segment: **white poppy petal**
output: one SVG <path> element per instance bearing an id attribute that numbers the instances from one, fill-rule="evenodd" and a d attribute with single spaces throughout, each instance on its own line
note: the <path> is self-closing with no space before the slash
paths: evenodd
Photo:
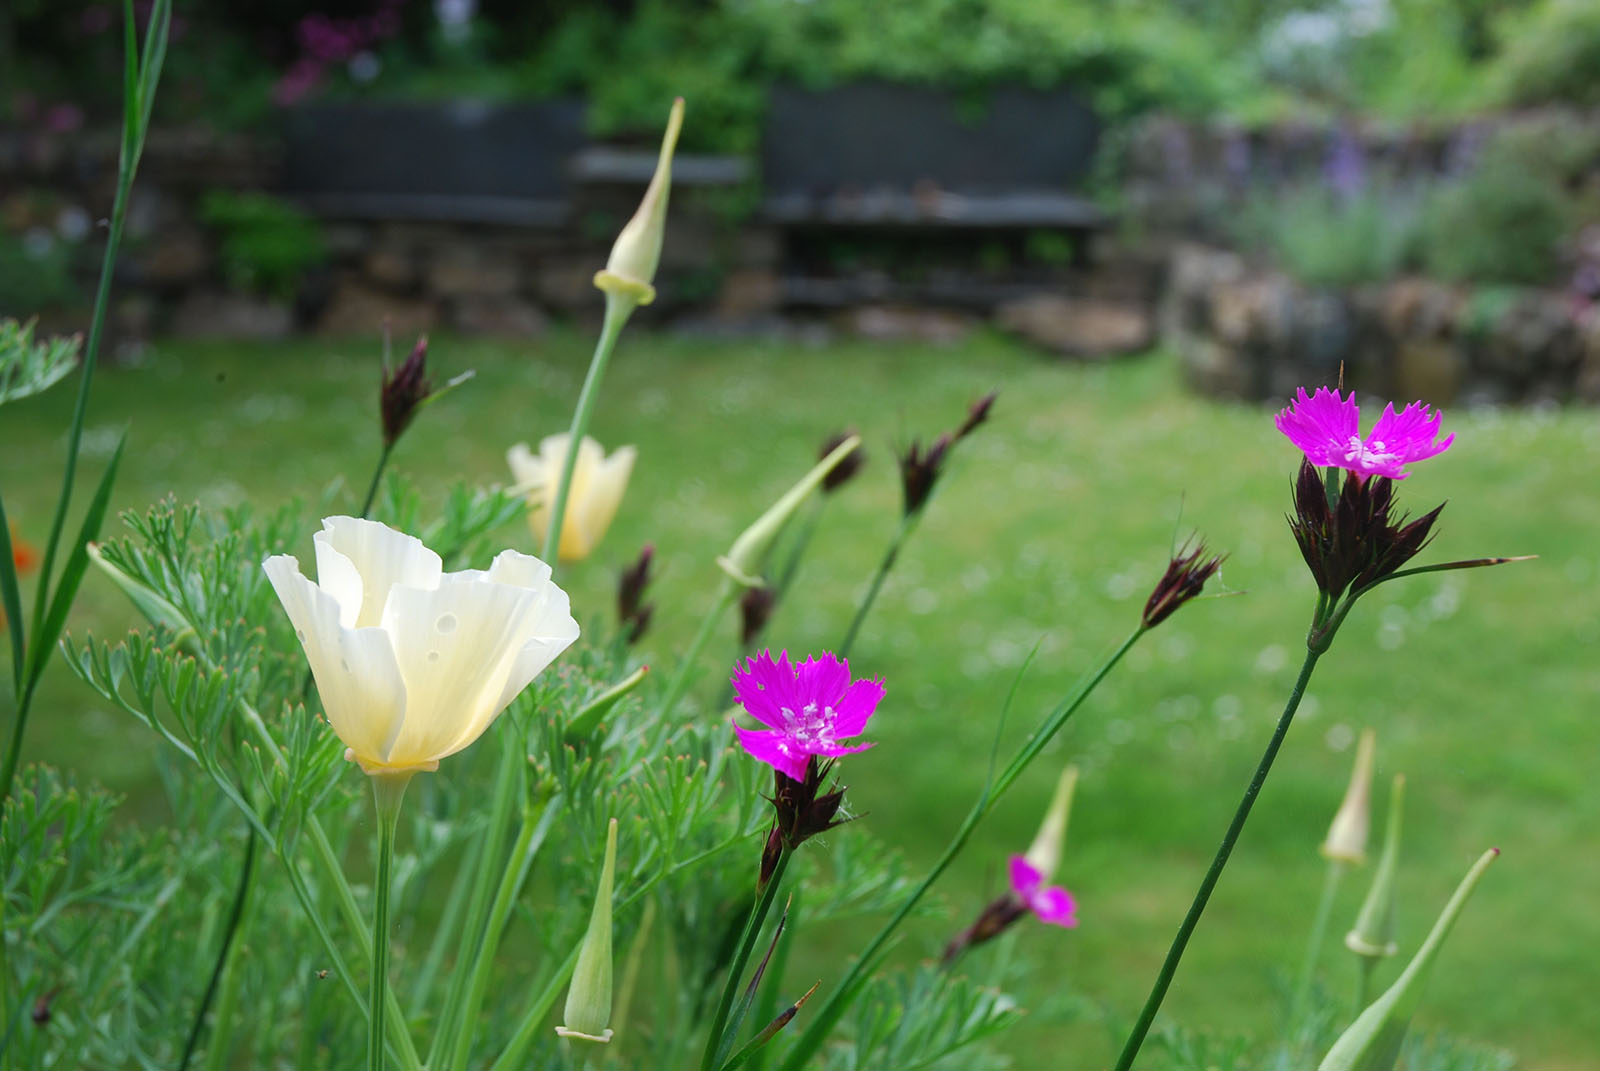
<path id="1" fill-rule="evenodd" d="M 500 698 L 517 652 L 526 641 L 541 594 L 537 591 L 490 582 L 480 574 L 447 574 L 433 590 L 399 587 L 391 591 L 383 627 L 390 633 L 406 682 L 408 699 L 407 718 L 396 736 L 390 760 L 398 765 L 437 760 L 471 743 L 504 707 Z"/>
<path id="2" fill-rule="evenodd" d="M 341 624 L 343 608 L 336 598 L 303 576 L 294 557 L 282 554 L 266 560 L 263 567 L 303 645 L 330 727 L 365 766 L 384 762 L 394 730 L 403 720 L 406 703 L 405 688 L 388 635 L 380 629 L 348 629 Z"/>
<path id="3" fill-rule="evenodd" d="M 345 564 L 353 569 L 361 584 L 359 608 L 354 621 L 345 623 L 360 628 L 379 626 L 390 589 L 398 585 L 428 589 L 437 585 L 442 574 L 442 559 L 419 540 L 380 523 L 349 517 L 332 517 L 324 520 L 324 529 L 314 537 L 318 555 L 319 579 L 333 571 L 323 585 L 328 586 L 347 613 L 351 584 Z"/>
<path id="4" fill-rule="evenodd" d="M 516 490 L 520 493 L 526 493 L 540 488 L 545 481 L 545 466 L 542 458 L 534 454 L 525 442 L 518 442 L 507 451 L 506 460 L 512 474 Z"/>
<path id="5" fill-rule="evenodd" d="M 621 504 L 636 457 L 637 452 L 633 446 L 624 446 L 596 465 L 590 474 L 583 498 L 577 501 L 582 542 L 590 549 L 599 542 L 610 526 Z"/>

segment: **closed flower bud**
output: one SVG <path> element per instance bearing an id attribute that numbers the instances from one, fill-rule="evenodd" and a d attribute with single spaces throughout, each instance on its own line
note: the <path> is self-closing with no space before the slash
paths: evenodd
<path id="1" fill-rule="evenodd" d="M 1392 956 L 1399 950 L 1395 940 L 1395 885 L 1402 827 L 1405 779 L 1403 775 L 1395 775 L 1391 791 L 1384 844 L 1372 884 L 1360 910 L 1354 927 L 1345 937 L 1345 945 L 1359 956 L 1370 959 Z"/>
<path id="2" fill-rule="evenodd" d="M 859 447 L 859 436 L 849 436 L 820 461 L 798 482 L 737 538 L 727 554 L 718 559 L 718 563 L 733 580 L 746 587 L 760 585 L 759 578 L 766 556 L 779 533 L 801 503 L 835 467 Z"/>
<path id="3" fill-rule="evenodd" d="M 651 578 L 650 574 L 654 551 L 652 544 L 646 544 L 636 561 L 622 570 L 619 579 L 617 600 L 619 624 L 625 643 L 631 645 L 638 642 L 647 629 L 653 613 L 653 605 L 643 600 Z"/>
<path id="4" fill-rule="evenodd" d="M 1025 859 L 1041 875 L 1041 880 L 1047 883 L 1053 877 L 1061 859 L 1072 801 L 1078 777 L 1078 768 L 1070 764 L 1063 770 L 1044 819 L 1031 845 L 1025 854 Z"/>
<path id="5" fill-rule="evenodd" d="M 432 392 L 426 376 L 427 335 L 418 338 L 412 353 L 394 370 L 384 369 L 380 392 L 380 410 L 384 445 L 391 448 L 410 424 L 421 406 Z"/>
<path id="6" fill-rule="evenodd" d="M 617 839 L 617 819 L 609 821 L 604 860 L 590 921 L 573 974 L 564 1011 L 564 1024 L 556 1028 L 557 1034 L 568 1039 L 608 1043 L 613 1033 L 609 1026 L 612 1007 L 613 966 L 612 961 L 612 901 Z"/>
<path id="7" fill-rule="evenodd" d="M 1350 781 L 1341 805 L 1321 847 L 1321 854 L 1327 859 L 1352 865 L 1364 864 L 1370 825 L 1370 794 L 1375 752 L 1375 731 L 1369 728 L 1361 732 Z"/>
<path id="8" fill-rule="evenodd" d="M 831 493 L 844 485 L 857 475 L 866 462 L 864 451 L 858 445 L 825 476 L 822 482 L 822 490 L 826 493 Z M 848 439 L 855 438 L 859 441 L 859 437 L 855 431 L 851 430 L 830 436 L 823 444 L 818 455 L 820 459 L 825 458 Z"/>
<path id="9" fill-rule="evenodd" d="M 1465 877 L 1444 909 L 1426 940 L 1406 969 L 1389 989 L 1364 1011 L 1337 1041 L 1319 1066 L 1319 1071 L 1391 1071 L 1396 1063 L 1412 1017 L 1418 1005 L 1440 948 L 1484 872 L 1499 854 L 1498 848 L 1483 854 Z"/>
<path id="10" fill-rule="evenodd" d="M 673 104 L 655 172 L 637 211 L 623 229 L 613 247 L 605 269 L 595 274 L 594 283 L 609 296 L 639 305 L 649 305 L 656 297 L 653 283 L 662 250 L 671 182 L 671 165 L 684 114 L 684 100 L 678 97 Z"/>
<path id="11" fill-rule="evenodd" d="M 741 644 L 747 647 L 760 637 L 775 610 L 777 598 L 774 588 L 764 584 L 758 586 L 747 588 L 740 599 L 739 605 L 741 617 Z"/>
<path id="12" fill-rule="evenodd" d="M 1144 629 L 1152 628 L 1168 618 L 1181 606 L 1200 595 L 1207 581 L 1218 572 L 1226 556 L 1209 554 L 1204 542 L 1196 542 L 1191 550 L 1186 544 L 1170 559 L 1168 567 L 1154 588 L 1143 609 L 1142 622 Z"/>

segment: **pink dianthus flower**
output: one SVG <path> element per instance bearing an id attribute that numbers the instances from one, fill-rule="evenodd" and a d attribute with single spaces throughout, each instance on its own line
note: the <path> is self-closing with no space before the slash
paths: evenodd
<path id="1" fill-rule="evenodd" d="M 1077 927 L 1075 900 L 1065 888 L 1058 886 L 1045 886 L 1043 876 L 1023 855 L 1013 855 L 1010 860 L 1010 878 L 1014 895 L 1043 922 L 1070 928 Z"/>
<path id="2" fill-rule="evenodd" d="M 881 680 L 851 681 L 848 662 L 828 653 L 792 665 L 784 651 L 775 662 L 768 650 L 750 658 L 732 677 L 736 699 L 749 714 L 768 728 L 752 729 L 734 726 L 741 744 L 750 755 L 797 782 L 805 781 L 807 761 L 811 756 L 833 757 L 864 750 L 872 744 L 846 746 L 839 741 L 859 735 L 885 694 Z"/>
<path id="3" fill-rule="evenodd" d="M 1359 433 L 1359 411 L 1353 393 L 1342 399 L 1339 392 L 1320 387 L 1310 396 L 1300 387 L 1293 403 L 1275 417 L 1276 427 L 1297 446 L 1314 466 L 1344 468 L 1359 477 L 1382 476 L 1397 480 L 1405 478 L 1404 465 L 1438 455 L 1451 446 L 1454 434 L 1438 440 L 1442 415 L 1420 401 L 1408 405 L 1398 414 L 1388 405 L 1365 440 Z"/>

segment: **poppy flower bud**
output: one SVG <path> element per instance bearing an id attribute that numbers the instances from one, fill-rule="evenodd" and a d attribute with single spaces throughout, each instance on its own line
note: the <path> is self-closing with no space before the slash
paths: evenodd
<path id="1" fill-rule="evenodd" d="M 684 114 L 684 101 L 681 97 L 674 100 L 655 172 L 637 211 L 624 227 L 614 245 L 605 269 L 595 275 L 594 284 L 609 296 L 638 305 L 649 305 L 655 298 L 654 279 L 662 250 L 671 182 L 672 161 Z"/>
<path id="2" fill-rule="evenodd" d="M 1394 779 L 1390 796 L 1384 844 L 1371 887 L 1363 903 L 1353 929 L 1345 936 L 1345 945 L 1357 955 L 1367 959 L 1375 959 L 1394 955 L 1399 950 L 1395 940 L 1395 885 L 1401 837 L 1405 780 L 1403 775 L 1397 775 Z"/>
<path id="3" fill-rule="evenodd" d="M 1075 765 L 1068 765 L 1062 772 L 1047 812 L 1031 845 L 1023 857 L 1041 876 L 1041 881 L 1048 882 L 1055 872 L 1061 859 L 1069 816 L 1079 772 Z"/>
<path id="4" fill-rule="evenodd" d="M 859 447 L 860 438 L 852 435 L 841 442 L 735 540 L 727 554 L 718 559 L 718 563 L 733 580 L 745 587 L 757 586 L 766 556 L 779 533 L 801 503 L 835 467 Z"/>
<path id="5" fill-rule="evenodd" d="M 604 860 L 590 921 L 573 974 L 564 1011 L 564 1024 L 556 1029 L 557 1034 L 568 1039 L 604 1043 L 611 1041 L 613 1032 L 609 1027 L 612 1005 L 613 966 L 612 961 L 612 900 L 617 840 L 617 820 L 613 817 L 609 822 Z"/>
<path id="6" fill-rule="evenodd" d="M 1364 864 L 1370 825 L 1370 793 L 1375 751 L 1375 732 L 1368 727 L 1360 736 L 1351 777 L 1346 793 L 1320 850 L 1322 855 L 1329 860 L 1355 865 Z"/>
<path id="7" fill-rule="evenodd" d="M 1405 970 L 1390 988 L 1363 1012 L 1336 1042 L 1319 1066 L 1319 1071 L 1388 1071 L 1395 1066 L 1410 1023 L 1441 947 L 1484 872 L 1499 854 L 1499 849 L 1490 849 L 1481 856 L 1460 884 L 1440 915 L 1428 937 Z"/>

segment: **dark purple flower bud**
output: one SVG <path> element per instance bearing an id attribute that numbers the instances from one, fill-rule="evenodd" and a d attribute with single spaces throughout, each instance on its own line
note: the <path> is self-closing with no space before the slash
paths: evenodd
<path id="1" fill-rule="evenodd" d="M 1151 628 L 1165 620 L 1187 602 L 1200 595 L 1206 582 L 1219 570 L 1226 555 L 1209 555 L 1203 542 L 1198 541 L 1191 546 L 1187 544 L 1173 555 L 1165 572 L 1156 585 L 1145 605 L 1142 618 L 1144 628 Z"/>
<path id="2" fill-rule="evenodd" d="M 903 487 L 903 509 L 907 516 L 917 513 L 925 507 L 942 469 L 943 464 L 953 440 L 949 434 L 942 436 L 924 451 L 919 442 L 914 441 L 898 459 Z"/>
<path id="3" fill-rule="evenodd" d="M 1424 548 L 1431 538 L 1432 527 L 1443 508 L 1443 504 L 1411 522 L 1404 514 L 1394 518 L 1393 481 L 1385 477 L 1362 477 L 1348 472 L 1337 498 L 1332 501 L 1322 473 L 1308 461 L 1303 460 L 1294 487 L 1295 512 L 1288 523 L 1320 590 L 1333 602 L 1349 591 L 1355 596 L 1395 573 Z"/>
<path id="4" fill-rule="evenodd" d="M 942 958 L 942 965 L 949 968 L 967 949 L 993 939 L 1029 914 L 1029 908 L 1013 893 L 1008 891 L 986 906 L 971 925 L 953 938 L 947 945 Z"/>
<path id="5" fill-rule="evenodd" d="M 392 371 L 385 367 L 380 393 L 380 409 L 385 447 L 392 447 L 413 420 L 420 406 L 431 395 L 432 389 L 426 378 L 427 336 L 420 336 L 412 353 Z"/>
<path id="6" fill-rule="evenodd" d="M 60 987 L 55 987 L 41 994 L 36 1000 L 31 1011 L 31 1017 L 34 1024 L 41 1027 L 48 1025 L 52 1018 L 51 1005 L 60 992 Z"/>
<path id="7" fill-rule="evenodd" d="M 863 449 L 859 446 L 838 462 L 823 478 L 821 486 L 824 493 L 831 493 L 851 480 L 862 468 L 866 459 Z M 826 458 L 841 445 L 856 434 L 852 429 L 831 435 L 823 444 L 818 456 L 819 460 Z"/>
<path id="8" fill-rule="evenodd" d="M 764 848 L 758 888 L 764 888 L 783 850 L 793 850 L 810 838 L 851 820 L 850 816 L 839 818 L 845 788 L 835 785 L 832 791 L 821 793 L 821 788 L 834 763 L 811 755 L 807 761 L 804 780 L 797 781 L 774 769 L 774 794 L 771 798 L 775 811 L 775 823 Z"/>
<path id="9" fill-rule="evenodd" d="M 625 643 L 632 645 L 640 639 L 647 629 L 654 609 L 653 604 L 644 603 L 645 592 L 651 580 L 650 569 L 653 558 L 653 545 L 646 544 L 636 561 L 621 571 L 618 587 L 618 616 Z"/>
<path id="10" fill-rule="evenodd" d="M 959 440 L 964 438 L 987 420 L 990 412 L 998 395 L 998 391 L 992 391 L 970 406 L 967 417 L 954 434 L 954 439 Z"/>
<path id="11" fill-rule="evenodd" d="M 769 621 L 777 602 L 776 592 L 770 586 L 762 585 L 745 589 L 739 603 L 741 615 L 741 643 L 748 648 L 761 634 Z"/>

